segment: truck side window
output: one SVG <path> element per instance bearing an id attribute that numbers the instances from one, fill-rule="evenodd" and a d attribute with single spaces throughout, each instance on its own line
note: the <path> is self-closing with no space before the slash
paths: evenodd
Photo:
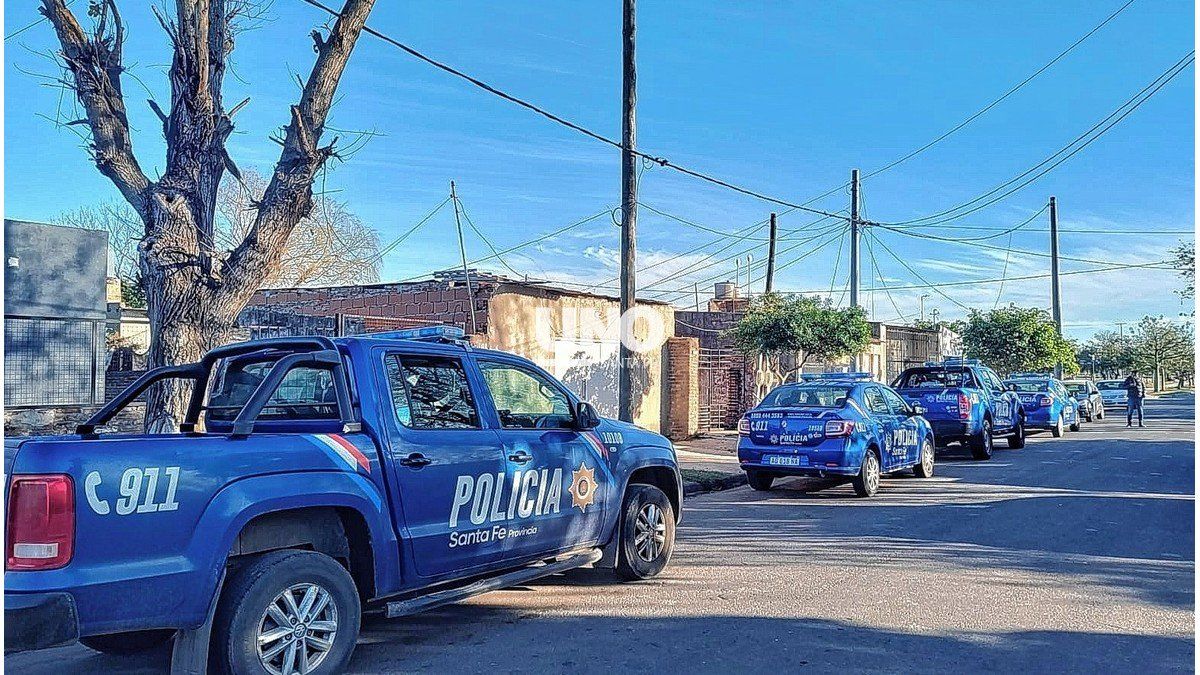
<path id="1" fill-rule="evenodd" d="M 415 429 L 463 429 L 480 428 L 479 418 L 463 366 L 458 360 L 443 357 L 390 354 L 385 359 L 387 377 L 397 421 L 407 427 Z"/>
<path id="2" fill-rule="evenodd" d="M 496 407 L 503 428 L 571 428 L 573 419 L 569 399 L 556 385 L 534 371 L 508 364 L 480 360 L 479 365 Z"/>
<path id="3" fill-rule="evenodd" d="M 259 415 L 258 420 L 314 420 L 338 418 L 337 402 L 332 375 L 329 370 L 305 367 L 296 367 L 287 373 Z M 233 421 L 272 367 L 275 361 L 257 361 L 253 362 L 223 364 L 211 386 L 206 413 L 209 419 L 220 421 Z"/>

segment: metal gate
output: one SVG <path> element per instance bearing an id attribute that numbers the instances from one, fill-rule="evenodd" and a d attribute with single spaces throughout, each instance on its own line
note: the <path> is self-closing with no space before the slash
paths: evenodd
<path id="1" fill-rule="evenodd" d="M 746 394 L 745 387 L 747 380 L 745 356 L 733 349 L 710 349 L 700 348 L 699 352 L 698 365 L 699 405 L 699 432 L 736 428 L 738 420 L 746 409 Z"/>

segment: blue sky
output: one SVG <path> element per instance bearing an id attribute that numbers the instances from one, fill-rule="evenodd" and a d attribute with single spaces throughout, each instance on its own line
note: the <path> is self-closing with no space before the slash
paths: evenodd
<path id="1" fill-rule="evenodd" d="M 1118 0 L 1041 2 L 641 2 L 639 9 L 639 148 L 787 200 L 803 201 L 846 182 L 852 167 L 870 172 L 943 133 L 1042 65 L 1123 3 Z M 467 211 L 499 248 L 507 248 L 617 205 L 620 190 L 618 152 L 480 91 L 365 35 L 343 80 L 331 126 L 378 132 L 365 147 L 329 172 L 324 182 L 388 243 L 443 200 L 453 178 Z M 933 213 L 974 197 L 1040 161 L 1120 105 L 1193 47 L 1193 4 L 1171 0 L 1137 0 L 1124 13 L 1030 84 L 954 136 L 863 184 L 865 217 L 894 222 Z M 620 8 L 613 3 L 508 2 L 380 3 L 371 25 L 474 75 L 612 137 L 619 136 Z M 954 222 L 975 227 L 1007 227 L 1026 219 L 1057 195 L 1062 229 L 1192 230 L 1194 226 L 1194 70 L 1189 69 L 1113 130 L 1053 172 L 996 205 Z M 64 211 L 118 197 L 90 164 L 76 135 L 53 124 L 61 92 L 24 72 L 53 72 L 43 53 L 54 44 L 45 22 L 6 42 L 5 216 L 50 221 Z M 240 36 L 225 97 L 229 105 L 249 95 L 229 149 L 240 166 L 268 172 L 279 152 L 266 136 L 283 124 L 313 57 L 307 33 L 325 17 L 297 0 L 274 0 L 267 23 Z M 1128 270 L 1063 278 L 1067 332 L 1078 337 L 1150 314 L 1181 312 L 1170 271 Z M 706 259 L 722 242 L 679 257 L 717 237 L 644 210 L 638 216 L 641 264 L 659 264 L 638 279 L 647 289 L 685 289 L 735 271 L 729 255 L 752 248 L 756 277 L 766 252 L 762 234 Z M 144 2 L 126 2 L 127 62 L 138 79 L 125 82 L 138 155 L 149 172 L 162 165 L 165 150 L 146 96 L 169 101 L 164 72 L 169 59 L 163 34 Z M 641 200 L 652 207 L 723 232 L 745 228 L 781 208 L 655 167 L 642 175 Z M 615 276 L 618 229 L 607 216 L 504 258 L 511 266 L 540 278 L 598 284 Z M 874 232 L 929 283 L 1003 277 L 1006 253 Z M 844 302 L 846 262 L 835 241 L 817 252 L 796 233 L 784 233 L 777 286 L 784 290 L 826 289 Z M 446 208 L 385 259 L 383 280 L 409 278 L 458 264 L 452 212 Z M 1120 263 L 1159 260 L 1181 235 L 1103 235 L 1069 232 L 1062 236 L 1063 255 Z M 1048 307 L 1049 282 L 1041 279 L 1005 283 L 999 301 Z M 902 313 L 915 315 L 919 296 L 948 319 L 963 312 L 934 291 L 909 289 L 892 292 Z M 991 308 L 1000 289 L 996 284 L 944 287 L 944 293 L 970 307 Z M 921 282 L 877 245 L 874 250 L 885 285 L 904 286 Z M 1045 215 L 1012 237 L 1013 248 L 1048 250 Z M 1046 258 L 1008 255 L 1008 277 L 1048 272 Z M 6 35 L 37 19 L 34 3 L 6 8 Z M 885 293 L 863 298 L 878 320 L 897 317 Z M 833 211 L 845 208 L 849 197 L 840 191 L 814 204 Z M 779 219 L 784 231 L 806 225 L 812 218 L 794 212 Z M 469 256 L 487 256 L 485 244 L 468 232 Z M 878 286 L 868 257 L 862 271 L 864 287 Z M 939 236 L 978 236 L 989 232 L 939 229 Z M 690 305 L 693 296 L 680 292 L 668 298 Z M 1095 266 L 1067 261 L 1064 271 Z M 480 267 L 503 271 L 495 259 Z M 986 243 L 1006 247 L 1005 236 Z"/>

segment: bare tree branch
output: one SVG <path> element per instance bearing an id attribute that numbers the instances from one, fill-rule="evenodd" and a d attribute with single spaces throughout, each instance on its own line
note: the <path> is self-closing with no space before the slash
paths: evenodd
<path id="1" fill-rule="evenodd" d="M 223 291 L 233 298 L 248 299 L 268 273 L 277 266 L 284 245 L 297 223 L 312 211 L 312 184 L 316 173 L 333 152 L 332 147 L 318 147 L 339 81 L 375 0 L 347 0 L 327 39 L 316 46 L 317 57 L 298 103 L 292 110 L 292 118 L 285 132 L 282 153 L 262 199 L 254 226 L 228 259 L 223 277 L 226 281 Z"/>
<path id="2" fill-rule="evenodd" d="M 121 60 L 124 37 L 123 26 L 112 0 L 105 0 L 104 6 L 113 16 L 113 36 L 105 36 L 107 21 L 103 21 L 94 35 L 88 36 L 63 0 L 43 0 L 40 10 L 54 27 L 62 49 L 62 57 L 72 77 L 72 87 L 86 114 L 92 137 L 92 154 L 99 171 L 111 180 L 127 201 L 141 213 L 146 207 L 146 190 L 150 185 L 133 152 L 129 126 L 120 81 L 122 70 Z"/>

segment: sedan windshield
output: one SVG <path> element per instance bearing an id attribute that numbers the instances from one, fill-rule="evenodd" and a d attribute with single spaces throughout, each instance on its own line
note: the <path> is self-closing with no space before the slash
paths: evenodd
<path id="1" fill-rule="evenodd" d="M 1067 389 L 1071 395 L 1080 398 L 1086 397 L 1089 394 L 1087 385 L 1084 383 L 1064 383 Z"/>
<path id="2" fill-rule="evenodd" d="M 1096 383 L 1098 389 L 1103 390 L 1119 390 L 1124 389 L 1123 382 L 1115 380 L 1110 381 L 1101 381 Z"/>
<path id="3" fill-rule="evenodd" d="M 812 384 L 784 385 L 770 392 L 761 402 L 760 407 L 812 407 L 839 408 L 845 405 L 851 387 L 845 385 L 823 384 L 814 383 Z"/>

